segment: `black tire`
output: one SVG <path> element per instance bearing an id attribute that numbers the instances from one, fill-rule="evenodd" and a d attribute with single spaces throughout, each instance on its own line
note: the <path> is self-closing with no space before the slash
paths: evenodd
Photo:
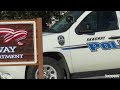
<path id="1" fill-rule="evenodd" d="M 57 79 L 64 79 L 64 71 L 60 66 L 58 62 L 59 61 L 57 61 L 54 59 L 49 57 L 45 57 L 43 58 L 44 60 L 43 59 L 44 63 L 43 61 L 44 65 L 49 65 L 55 69 L 57 73 Z M 26 74 L 26 79 L 35 79 L 35 74 L 38 68 L 37 66 L 32 66 L 28 67 Z"/>

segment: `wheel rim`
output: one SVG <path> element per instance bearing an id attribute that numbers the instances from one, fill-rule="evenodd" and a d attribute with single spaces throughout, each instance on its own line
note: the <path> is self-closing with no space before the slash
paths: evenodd
<path id="1" fill-rule="evenodd" d="M 48 65 L 44 65 L 43 68 L 43 78 L 46 79 L 57 79 L 57 72 L 52 66 Z M 38 79 L 38 74 L 39 76 L 38 70 L 38 68 L 35 74 L 35 79 Z"/>

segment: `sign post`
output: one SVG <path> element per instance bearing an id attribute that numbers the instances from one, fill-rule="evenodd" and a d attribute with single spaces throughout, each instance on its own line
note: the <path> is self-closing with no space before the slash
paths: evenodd
<path id="1" fill-rule="evenodd" d="M 39 55 L 38 54 L 38 59 L 39 73 L 39 79 L 43 79 L 43 55 L 42 42 L 42 19 L 41 18 L 37 18 L 37 22 L 36 20 L 37 24 L 37 28 L 38 40 L 38 48 L 37 46 L 38 50 L 39 51 L 37 51 Z"/>
<path id="2" fill-rule="evenodd" d="M 38 18 L 34 20 L 6 20 L 0 21 L 0 66 L 9 66 L 28 65 L 38 65 L 39 69 L 39 79 L 43 79 L 43 59 L 42 42 L 42 19 L 40 18 Z"/>

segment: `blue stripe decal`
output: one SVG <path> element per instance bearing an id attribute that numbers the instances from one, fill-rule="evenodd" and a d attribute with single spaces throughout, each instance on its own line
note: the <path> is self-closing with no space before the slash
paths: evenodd
<path id="1" fill-rule="evenodd" d="M 62 48 L 62 50 L 66 50 L 77 49 L 82 48 L 80 47 L 71 47 L 69 48 Z"/>
<path id="2" fill-rule="evenodd" d="M 62 50 L 66 50 L 77 49 L 84 48 L 88 48 L 88 45 L 82 44 L 83 45 L 78 45 L 68 46 L 62 47 L 58 47 L 56 48 L 61 48 Z"/>

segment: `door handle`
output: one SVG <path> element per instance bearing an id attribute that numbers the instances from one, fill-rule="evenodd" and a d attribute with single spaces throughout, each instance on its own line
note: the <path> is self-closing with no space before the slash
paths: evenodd
<path id="1" fill-rule="evenodd" d="M 113 37 L 109 37 L 108 39 L 120 39 L 120 36 L 111 36 Z"/>

